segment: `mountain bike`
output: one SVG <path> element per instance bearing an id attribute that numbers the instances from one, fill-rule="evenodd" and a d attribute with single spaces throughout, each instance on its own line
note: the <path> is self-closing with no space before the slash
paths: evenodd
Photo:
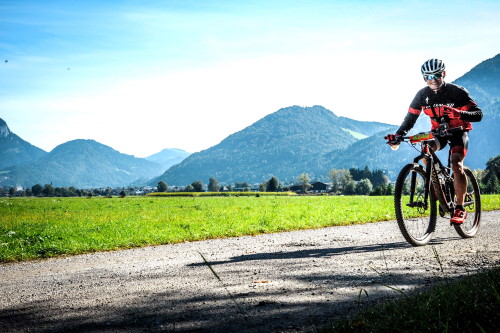
<path id="1" fill-rule="evenodd" d="M 430 143 L 436 137 L 450 138 L 453 132 L 462 131 L 462 127 L 449 129 L 447 124 L 443 124 L 435 131 L 420 133 L 415 135 L 398 137 L 399 142 L 406 142 L 412 145 L 416 150 L 416 145 L 421 144 L 420 155 L 415 158 L 413 162 L 403 167 L 398 176 L 395 187 L 394 202 L 398 226 L 405 239 L 413 246 L 419 246 L 426 245 L 432 238 L 435 229 L 438 212 L 441 217 L 452 216 L 455 208 L 455 194 L 453 182 L 454 177 L 450 165 L 451 151 L 448 157 L 448 164 L 444 166 L 431 148 Z M 459 235 L 464 238 L 470 238 L 475 236 L 479 230 L 481 214 L 481 197 L 478 182 L 472 171 L 468 167 L 463 167 L 467 180 L 467 188 L 464 205 L 467 215 L 466 220 L 461 224 L 452 224 Z M 424 166 L 418 163 L 424 161 Z"/>

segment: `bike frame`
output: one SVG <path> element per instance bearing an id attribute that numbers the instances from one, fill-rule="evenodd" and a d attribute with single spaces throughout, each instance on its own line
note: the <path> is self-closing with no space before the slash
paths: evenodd
<path id="1" fill-rule="evenodd" d="M 408 205 L 411 207 L 416 207 L 420 206 L 425 209 L 428 209 L 428 202 L 432 185 L 434 185 L 435 193 L 440 204 L 442 210 L 452 213 L 454 209 L 454 203 L 446 198 L 445 190 L 439 180 L 438 172 L 442 172 L 446 180 L 449 176 L 448 170 L 450 167 L 450 162 L 448 158 L 448 167 L 445 167 L 431 148 L 428 141 L 422 141 L 422 145 L 421 154 L 414 159 L 414 163 L 418 164 L 420 160 L 425 160 L 425 167 L 426 174 L 424 187 L 424 202 L 414 202 L 414 196 L 416 184 L 416 173 L 413 173 L 411 177 L 410 190 L 410 202 Z M 453 193 L 451 193 L 451 198 L 453 198 Z"/>

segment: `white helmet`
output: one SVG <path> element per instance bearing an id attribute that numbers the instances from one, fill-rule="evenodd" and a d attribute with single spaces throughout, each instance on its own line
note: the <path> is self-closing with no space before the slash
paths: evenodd
<path id="1" fill-rule="evenodd" d="M 421 67 L 422 76 L 423 75 L 429 75 L 441 73 L 445 71 L 445 65 L 443 61 L 439 59 L 434 58 L 426 61 Z"/>

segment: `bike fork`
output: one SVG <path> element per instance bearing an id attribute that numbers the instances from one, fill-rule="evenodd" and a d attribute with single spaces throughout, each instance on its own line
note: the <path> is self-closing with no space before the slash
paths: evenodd
<path id="1" fill-rule="evenodd" d="M 410 187 L 410 198 L 409 202 L 406 206 L 413 207 L 423 208 L 426 210 L 428 207 L 428 192 L 427 185 L 425 186 L 424 195 L 424 202 L 416 201 L 414 201 L 415 194 L 417 189 L 416 186 L 417 174 L 416 170 L 411 172 Z"/>

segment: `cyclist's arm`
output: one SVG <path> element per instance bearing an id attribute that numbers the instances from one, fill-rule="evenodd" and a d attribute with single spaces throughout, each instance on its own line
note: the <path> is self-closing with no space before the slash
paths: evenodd
<path id="1" fill-rule="evenodd" d="M 396 132 L 397 135 L 403 135 L 403 136 L 407 134 L 409 130 L 411 130 L 415 124 L 421 112 L 420 110 L 414 109 L 410 107 L 402 123 L 399 128 Z"/>
<path id="2" fill-rule="evenodd" d="M 471 122 L 477 122 L 481 121 L 483 115 L 481 110 L 478 106 L 476 102 L 472 99 L 468 91 L 463 87 L 459 87 L 459 95 L 461 101 L 459 105 L 464 105 L 458 108 L 460 112 L 460 119 L 464 121 Z"/>
<path id="3" fill-rule="evenodd" d="M 482 111 L 473 100 L 465 107 L 461 108 L 461 112 L 460 119 L 464 121 L 473 122 L 477 122 L 481 121 L 483 115 Z"/>

